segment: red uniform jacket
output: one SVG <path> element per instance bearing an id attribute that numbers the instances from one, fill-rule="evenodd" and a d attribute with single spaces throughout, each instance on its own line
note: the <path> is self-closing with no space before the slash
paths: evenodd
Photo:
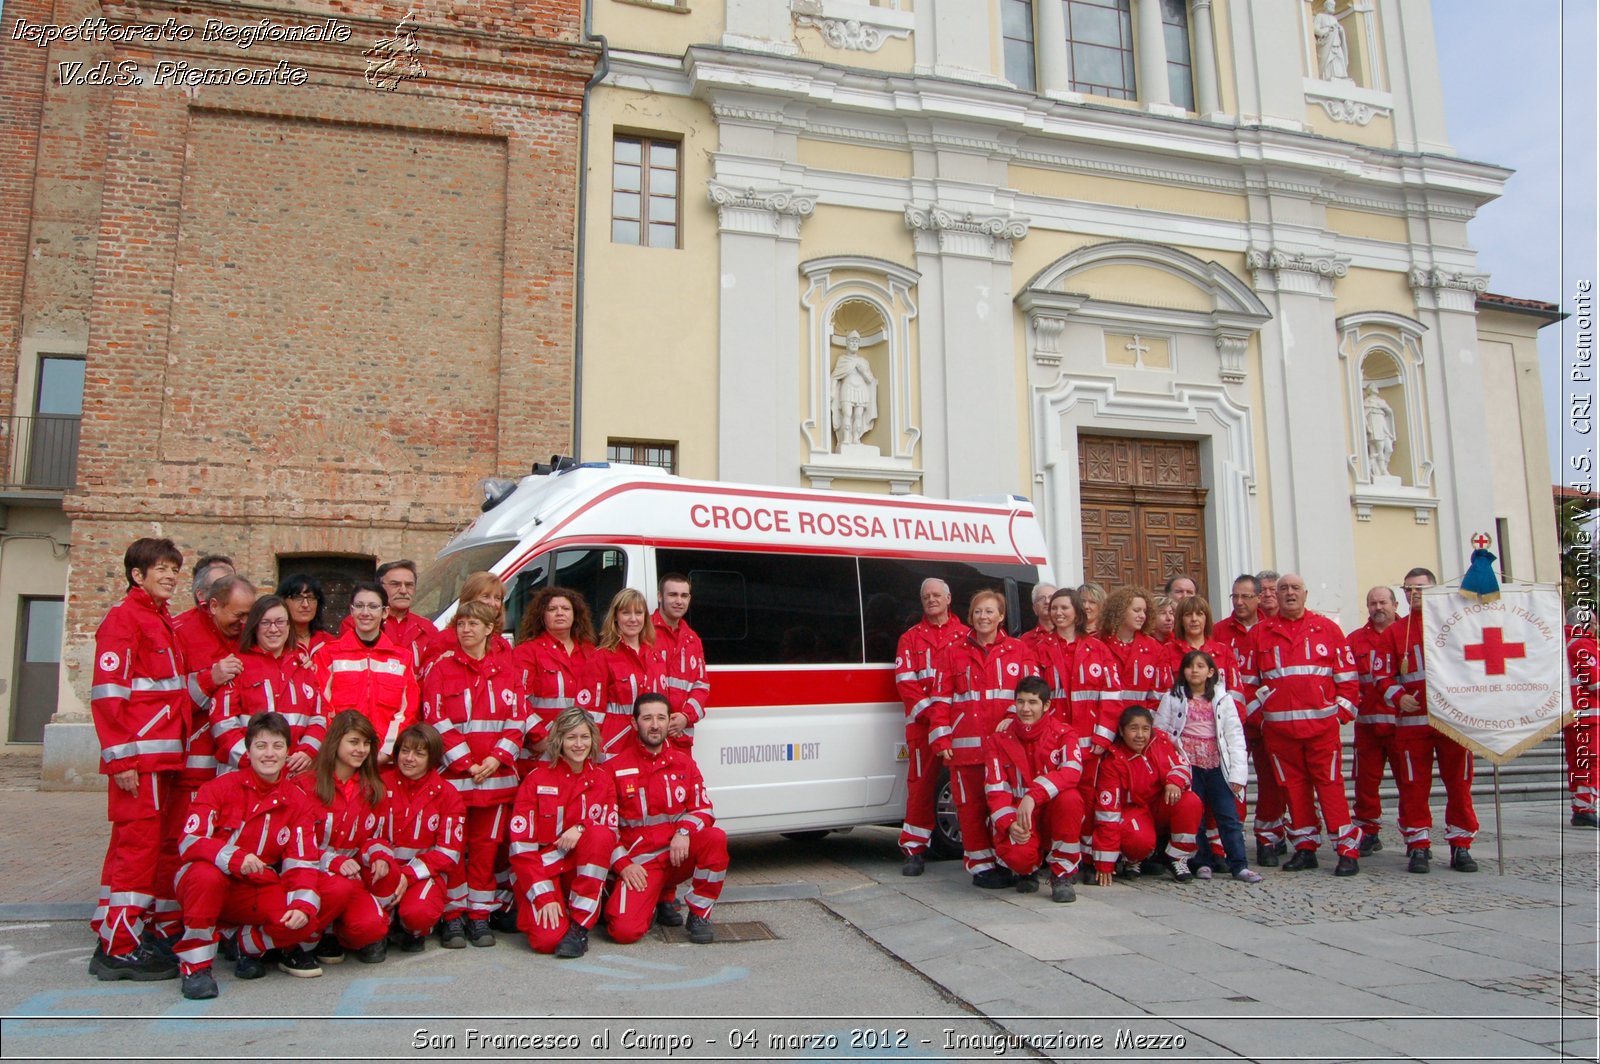
<path id="1" fill-rule="evenodd" d="M 1162 800 L 1162 792 L 1168 783 L 1186 791 L 1190 788 L 1191 770 L 1181 751 L 1166 733 L 1153 729 L 1150 741 L 1141 753 L 1136 754 L 1119 739 L 1100 761 L 1096 781 L 1095 825 L 1093 835 L 1093 855 L 1097 872 L 1112 872 L 1121 850 L 1121 833 L 1124 814 L 1142 809 L 1149 810 Z"/>
<path id="2" fill-rule="evenodd" d="M 517 792 L 510 822 L 510 861 L 518 881 L 531 884 L 525 898 L 534 910 L 551 901 L 565 900 L 546 869 L 561 862 L 568 854 L 556 850 L 555 843 L 567 829 L 579 825 L 616 832 L 617 816 L 615 777 L 592 761 L 585 761 L 582 771 L 575 774 L 563 759 L 553 763 L 542 760 L 531 769 Z M 596 878 L 604 880 L 606 869 L 595 869 Z"/>
<path id="3" fill-rule="evenodd" d="M 365 647 L 351 626 L 340 637 L 319 647 L 312 658 L 321 679 L 320 689 L 325 713 L 330 720 L 339 712 L 354 709 L 364 714 L 372 723 L 379 737 L 378 751 L 387 754 L 399 732 L 418 720 L 420 694 L 411 663 L 412 655 L 380 632 L 373 647 Z"/>
<path id="4" fill-rule="evenodd" d="M 997 837 L 1008 830 L 1017 816 L 1016 803 L 1025 797 L 1032 797 L 1037 812 L 1058 795 L 1077 787 L 1082 769 L 1079 741 L 1073 730 L 1054 713 L 1048 713 L 1030 728 L 1014 717 L 1002 719 L 997 730 L 985 742 L 985 795 L 990 811 L 992 828 Z"/>
<path id="5" fill-rule="evenodd" d="M 316 839 L 316 805 L 291 781 L 265 782 L 249 767 L 217 777 L 201 787 L 192 804 L 178 848 L 184 864 L 177 877 L 181 879 L 189 862 L 209 862 L 228 875 L 255 883 L 280 882 L 287 894 L 288 907 L 315 919 L 321 906 L 317 886 L 321 855 Z M 247 877 L 241 873 L 242 860 L 254 853 L 270 870 Z"/>
<path id="6" fill-rule="evenodd" d="M 895 677 L 897 692 L 904 705 L 907 723 L 923 719 L 933 702 L 933 691 L 938 659 L 950 646 L 966 637 L 971 629 L 953 617 L 949 617 L 944 625 L 936 626 L 928 623 L 925 618 L 902 634 L 898 643 Z"/>
<path id="7" fill-rule="evenodd" d="M 1236 700 L 1243 710 L 1254 699 L 1257 680 L 1252 671 L 1253 636 L 1261 624 L 1260 620 L 1246 629 L 1233 615 L 1216 622 L 1213 628 L 1212 639 L 1229 646 L 1239 673 L 1240 687 L 1233 692 L 1238 696 Z M 1246 736 L 1259 736 L 1259 718 L 1246 714 Z"/>
<path id="8" fill-rule="evenodd" d="M 1230 645 L 1219 640 L 1214 635 L 1199 647 L 1193 647 L 1186 641 L 1176 638 L 1166 644 L 1169 655 L 1169 668 L 1174 686 L 1182 684 L 1184 680 L 1180 672 L 1182 660 L 1192 650 L 1200 650 L 1210 655 L 1216 665 L 1222 685 L 1235 696 L 1241 712 L 1247 703 L 1242 694 L 1242 673 L 1235 655 Z"/>
<path id="9" fill-rule="evenodd" d="M 413 671 L 420 675 L 424 647 L 440 634 L 437 628 L 429 619 L 409 611 L 404 618 L 398 620 L 386 614 L 382 624 L 382 632 L 396 645 L 410 652 Z"/>
<path id="10" fill-rule="evenodd" d="M 523 678 L 531 710 L 528 720 L 528 740 L 533 743 L 545 737 L 550 726 L 563 709 L 577 705 L 591 715 L 603 706 L 604 671 L 594 646 L 575 642 L 571 654 L 548 632 L 516 647 L 514 653 L 523 670 Z"/>
<path id="11" fill-rule="evenodd" d="M 1289 738 L 1313 738 L 1356 717 L 1359 694 L 1358 677 L 1354 658 L 1343 632 L 1329 618 L 1307 610 L 1298 620 L 1290 621 L 1280 616 L 1265 620 L 1253 630 L 1252 672 L 1258 679 L 1257 692 L 1249 713 L 1260 716 L 1263 729 L 1278 729 L 1278 733 Z"/>
<path id="12" fill-rule="evenodd" d="M 442 776 L 457 790 L 467 807 L 485 807 L 511 803 L 518 785 L 517 761 L 526 732 L 526 698 L 520 666 L 511 655 L 490 653 L 477 661 L 457 649 L 434 659 L 422 680 L 422 720 L 437 729 L 444 743 Z M 499 767 L 481 783 L 472 781 L 471 772 L 491 756 L 499 760 Z"/>
<path id="13" fill-rule="evenodd" d="M 1575 722 L 1600 720 L 1600 644 L 1591 628 L 1568 626 L 1566 630 L 1571 699 Z"/>
<path id="14" fill-rule="evenodd" d="M 1103 639 L 1095 636 L 1086 636 L 1074 641 L 1074 673 L 1069 689 L 1071 708 L 1067 718 L 1079 738 L 1080 746 L 1088 757 L 1090 752 L 1103 753 L 1115 741 L 1121 714 L 1126 703 L 1120 663 Z"/>
<path id="15" fill-rule="evenodd" d="M 1422 618 L 1418 610 L 1398 619 L 1386 631 L 1389 669 L 1377 679 L 1383 702 L 1395 712 L 1397 732 L 1399 736 L 1415 736 L 1432 727 L 1427 718 L 1425 657 L 1422 642 Z M 1403 694 L 1411 694 L 1419 704 L 1415 711 L 1407 711 L 1401 708 L 1399 700 Z"/>
<path id="16" fill-rule="evenodd" d="M 317 689 L 318 675 L 308 656 L 298 646 L 288 647 L 276 658 L 259 649 L 239 652 L 244 671 L 219 689 L 211 709 L 212 731 L 218 763 L 224 768 L 239 768 L 246 758 L 245 741 L 249 720 L 259 712 L 278 712 L 290 723 L 294 743 L 292 751 L 315 757 L 326 731 L 327 721 Z"/>
<path id="17" fill-rule="evenodd" d="M 100 771 L 108 776 L 132 769 L 143 773 L 178 770 L 184 767 L 186 738 L 197 707 L 207 704 L 215 688 L 208 668 L 197 672 L 187 667 L 165 604 L 159 605 L 141 588 L 132 588 L 123 601 L 109 611 L 96 632 L 91 711 L 101 749 Z"/>
<path id="18" fill-rule="evenodd" d="M 415 885 L 431 878 L 438 880 L 440 889 L 462 859 L 466 816 L 465 806 L 455 789 L 436 771 L 430 771 L 414 782 L 406 778 L 392 766 L 382 773 L 387 795 L 379 815 L 388 842 L 403 875 Z"/>
<path id="19" fill-rule="evenodd" d="M 1152 637 L 1139 633 L 1129 643 L 1123 643 L 1113 635 L 1101 635 L 1101 640 L 1117 661 L 1119 674 L 1123 683 L 1122 701 L 1124 706 L 1142 705 L 1153 712 L 1159 707 L 1161 695 L 1174 686 L 1169 654 L 1165 647 Z"/>
<path id="20" fill-rule="evenodd" d="M 237 641 L 228 638 L 218 629 L 208 607 L 201 605 L 180 615 L 173 620 L 175 634 L 187 666 L 195 670 L 209 670 L 212 665 L 231 654 L 237 653 Z M 221 764 L 216 752 L 213 737 L 213 706 L 208 702 L 197 706 L 193 714 L 186 742 L 185 766 L 178 776 L 179 785 L 197 787 L 218 775 Z"/>
<path id="21" fill-rule="evenodd" d="M 611 860 L 614 871 L 629 863 L 644 864 L 666 852 L 674 833 L 682 828 L 694 836 L 715 824 L 712 809 L 699 768 L 689 754 L 668 744 L 653 756 L 636 739 L 603 766 L 614 780 L 619 841 Z"/>
<path id="22" fill-rule="evenodd" d="M 974 634 L 953 643 L 938 660 L 930 719 L 929 745 L 934 754 L 941 755 L 946 750 L 953 750 L 952 765 L 978 765 L 983 763 L 983 743 L 1003 718 L 1013 711 L 1016 684 L 1024 677 L 1038 675 L 1038 667 L 1032 652 L 1020 641 L 1001 630 L 987 647 L 978 643 Z"/>
<path id="23" fill-rule="evenodd" d="M 321 871 L 335 873 L 345 858 L 355 858 L 366 871 L 379 856 L 394 862 L 394 854 L 387 841 L 387 831 L 380 818 L 379 809 L 369 804 L 359 777 L 354 775 L 342 783 L 335 781 L 333 799 L 330 805 L 323 805 L 316 793 L 316 773 L 307 771 L 290 782 L 302 790 L 317 817 L 317 841 L 321 856 Z"/>
<path id="24" fill-rule="evenodd" d="M 704 718 L 710 699 L 710 686 L 707 680 L 705 654 L 700 637 L 681 619 L 676 629 L 668 625 L 660 611 L 656 610 L 651 617 L 656 636 L 655 650 L 661 655 L 665 671 L 665 692 L 669 699 L 671 712 L 684 714 L 689 720 L 682 737 L 668 740 L 674 745 L 688 749 L 692 744 L 693 726 Z"/>
<path id="25" fill-rule="evenodd" d="M 1358 727 L 1372 729 L 1372 735 L 1387 736 L 1394 734 L 1397 719 L 1395 711 L 1384 702 L 1380 682 L 1393 674 L 1391 634 L 1393 623 L 1382 632 L 1375 630 L 1370 622 L 1350 632 L 1347 637 L 1357 667 L 1359 690 L 1358 710 L 1355 722 Z"/>
<path id="26" fill-rule="evenodd" d="M 447 626 L 421 645 L 420 658 L 420 665 L 417 671 L 419 677 L 425 674 L 427 667 L 443 653 L 460 650 L 459 639 L 453 624 Z M 512 643 L 502 634 L 497 633 L 490 636 L 489 654 L 510 652 L 513 648 Z"/>
<path id="27" fill-rule="evenodd" d="M 1035 629 L 1040 634 L 1031 641 L 1024 640 L 1033 652 L 1040 676 L 1051 686 L 1051 702 L 1066 715 L 1071 690 L 1077 650 L 1081 640 L 1066 641 L 1054 632 Z"/>
<path id="28" fill-rule="evenodd" d="M 658 648 L 642 643 L 637 652 L 620 641 L 617 647 L 597 651 L 598 661 L 603 672 L 605 701 L 599 711 L 591 710 L 590 716 L 600 731 L 604 759 L 612 756 L 633 732 L 632 704 L 639 694 L 654 693 L 668 694 L 665 662 Z"/>

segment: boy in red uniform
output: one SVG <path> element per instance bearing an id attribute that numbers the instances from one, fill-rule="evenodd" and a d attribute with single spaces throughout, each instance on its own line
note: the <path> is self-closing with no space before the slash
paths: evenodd
<path id="1" fill-rule="evenodd" d="M 1038 869 L 1047 862 L 1051 868 L 1052 901 L 1066 903 L 1076 899 L 1070 879 L 1076 874 L 1081 851 L 1080 832 L 1085 807 L 1077 785 L 1082 767 L 1078 737 L 1067 723 L 1049 708 L 1050 685 L 1040 677 L 1024 677 L 1015 687 L 1014 718 L 1005 718 L 985 742 L 985 788 L 998 860 L 1018 876 L 1016 887 L 1021 894 L 1039 890 Z"/>

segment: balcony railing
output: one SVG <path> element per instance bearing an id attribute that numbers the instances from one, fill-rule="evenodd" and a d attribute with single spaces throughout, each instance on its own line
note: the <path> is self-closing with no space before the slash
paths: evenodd
<path id="1" fill-rule="evenodd" d="M 0 492 L 63 493 L 72 489 L 75 483 L 81 418 L 76 416 L 42 415 L 19 416 L 0 419 Z"/>

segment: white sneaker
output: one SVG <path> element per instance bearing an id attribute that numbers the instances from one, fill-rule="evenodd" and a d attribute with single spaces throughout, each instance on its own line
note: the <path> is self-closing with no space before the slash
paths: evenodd
<path id="1" fill-rule="evenodd" d="M 1210 880 L 1213 876 L 1213 869 L 1208 865 L 1201 865 L 1195 872 L 1196 878 L 1202 880 Z"/>
<path id="2" fill-rule="evenodd" d="M 1238 881 L 1252 884 L 1261 882 L 1263 878 L 1261 874 L 1249 868 L 1245 868 L 1233 874 L 1233 878 Z"/>

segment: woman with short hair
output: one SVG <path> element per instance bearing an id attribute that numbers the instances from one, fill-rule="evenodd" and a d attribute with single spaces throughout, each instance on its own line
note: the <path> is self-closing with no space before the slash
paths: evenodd
<path id="1" fill-rule="evenodd" d="M 333 638 L 327 629 L 324 617 L 325 595 L 319 582 L 306 574 L 294 574 L 282 579 L 274 594 L 286 604 L 291 624 L 291 644 L 307 655 L 314 653 L 320 646 Z"/>
<path id="2" fill-rule="evenodd" d="M 330 716 L 345 710 L 356 710 L 369 720 L 377 734 L 374 744 L 379 765 L 386 764 L 396 736 L 418 718 L 420 694 L 414 671 L 412 651 L 395 643 L 383 630 L 388 594 L 375 582 L 361 582 L 353 588 L 349 623 L 339 637 L 320 646 L 312 658 L 318 670 L 325 712 Z"/>
<path id="3" fill-rule="evenodd" d="M 217 692 L 211 717 L 217 760 L 228 768 L 240 768 L 244 763 L 248 722 L 259 712 L 277 712 L 287 720 L 292 730 L 291 751 L 283 771 L 291 779 L 310 767 L 320 747 L 328 725 L 317 690 L 318 675 L 305 648 L 291 641 L 292 621 L 288 605 L 275 594 L 257 598 L 242 628 L 238 655 L 243 671 Z"/>

